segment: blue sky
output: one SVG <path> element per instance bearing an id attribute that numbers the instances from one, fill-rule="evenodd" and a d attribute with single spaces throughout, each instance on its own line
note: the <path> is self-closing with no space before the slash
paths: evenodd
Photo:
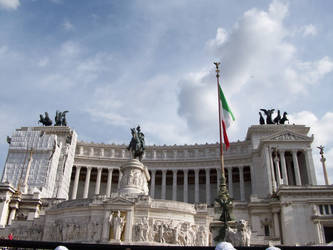
<path id="1" fill-rule="evenodd" d="M 265 1 L 177 0 L 164 1 L 58 0 L 0 0 L 0 123 L 0 162 L 4 163 L 7 152 L 6 136 L 12 134 L 15 128 L 37 125 L 39 114 L 48 111 L 53 119 L 56 110 L 68 110 L 68 124 L 77 131 L 80 140 L 109 143 L 127 143 L 130 137 L 129 128 L 140 124 L 146 135 L 148 144 L 172 144 L 216 143 L 218 136 L 216 97 L 216 82 L 213 61 L 222 61 L 222 86 L 237 120 L 229 129 L 231 141 L 244 140 L 248 126 L 258 123 L 258 112 L 260 108 L 273 108 L 288 112 L 291 123 L 308 125 L 315 136 L 314 146 L 314 157 L 319 182 L 323 182 L 318 153 L 315 147 L 321 144 L 326 145 L 326 155 L 329 174 L 333 181 L 333 132 L 332 128 L 333 116 L 332 92 L 333 68 L 333 32 L 331 28 L 333 2 L 322 0 Z"/>

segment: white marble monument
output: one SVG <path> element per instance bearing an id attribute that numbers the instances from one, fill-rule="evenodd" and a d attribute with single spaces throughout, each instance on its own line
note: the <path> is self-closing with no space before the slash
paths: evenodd
<path id="1" fill-rule="evenodd" d="M 213 240 L 220 226 L 219 218 L 220 212 L 214 204 L 220 182 L 219 145 L 215 144 L 159 146 L 153 145 L 145 146 L 145 154 L 140 156 L 142 161 L 133 159 L 132 154 L 126 149 L 126 145 L 100 144 L 77 141 L 76 132 L 67 126 L 56 127 L 25 127 L 18 129 L 13 133 L 0 186 L 0 235 L 6 237 L 11 231 L 16 239 L 41 240 L 77 242 L 98 242 L 123 244 L 204 245 L 216 244 Z M 309 128 L 302 125 L 254 125 L 248 129 L 245 139 L 231 144 L 224 156 L 228 191 L 233 199 L 233 215 L 236 220 L 246 220 L 251 231 L 251 245 L 266 245 L 270 242 L 277 245 L 315 245 L 328 243 L 333 225 L 333 187 L 329 185 L 318 185 L 312 155 L 313 136 L 309 135 Z M 238 228 L 244 239 L 248 238 L 248 231 Z M 119 210 L 121 220 L 118 224 L 113 221 L 118 215 Z"/>

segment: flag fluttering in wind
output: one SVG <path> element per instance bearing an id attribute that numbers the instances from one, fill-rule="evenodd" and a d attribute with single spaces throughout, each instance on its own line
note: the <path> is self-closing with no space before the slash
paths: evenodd
<path id="1" fill-rule="evenodd" d="M 233 114 L 227 102 L 221 87 L 219 83 L 218 85 L 219 91 L 219 101 L 220 109 L 219 107 L 220 115 L 220 121 L 222 125 L 223 133 L 223 139 L 226 146 L 226 149 L 228 149 L 230 145 L 227 134 L 227 129 L 230 125 L 231 121 L 234 121 L 235 119 Z"/>

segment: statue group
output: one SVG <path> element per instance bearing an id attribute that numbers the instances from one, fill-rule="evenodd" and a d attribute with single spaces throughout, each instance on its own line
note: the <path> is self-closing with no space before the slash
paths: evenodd
<path id="1" fill-rule="evenodd" d="M 277 116 L 273 119 L 272 116 L 274 112 L 275 109 L 261 109 L 259 110 L 263 111 L 266 116 L 266 124 L 285 124 L 286 121 L 289 121 L 287 117 L 287 112 L 284 112 L 282 118 L 279 109 L 278 112 Z M 263 125 L 265 124 L 265 120 L 260 111 L 259 113 L 259 117 L 260 115 L 259 122 L 262 126 Z"/>
<path id="2" fill-rule="evenodd" d="M 127 149 L 130 150 L 134 159 L 139 159 L 141 162 L 143 157 L 145 149 L 145 142 L 144 135 L 141 131 L 141 130 L 140 126 L 137 126 L 137 128 L 131 128 L 131 132 L 132 136 L 129 146 L 128 145 Z"/>
<path id="3" fill-rule="evenodd" d="M 55 118 L 55 122 L 54 126 L 67 126 L 66 113 L 70 112 L 69 111 L 65 111 L 61 112 L 57 110 L 56 113 Z M 37 122 L 43 124 L 43 126 L 51 126 L 53 122 L 52 121 L 49 117 L 49 116 L 48 112 L 45 112 L 45 116 L 44 117 L 41 113 L 40 116 L 40 120 Z"/>

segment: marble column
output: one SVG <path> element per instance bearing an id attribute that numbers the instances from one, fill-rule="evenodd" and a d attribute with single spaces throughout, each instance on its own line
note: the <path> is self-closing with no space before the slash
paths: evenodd
<path id="1" fill-rule="evenodd" d="M 207 205 L 210 205 L 211 204 L 211 200 L 210 195 L 211 197 L 210 188 L 210 169 L 205 169 L 206 181 L 206 201 Z"/>
<path id="2" fill-rule="evenodd" d="M 150 196 L 153 198 L 155 198 L 155 180 L 156 170 L 151 170 L 151 181 L 150 192 Z"/>
<path id="3" fill-rule="evenodd" d="M 219 168 L 216 169 L 217 173 L 217 193 L 219 193 L 220 188 L 221 174 L 221 169 Z"/>
<path id="4" fill-rule="evenodd" d="M 108 176 L 106 190 L 106 197 L 110 197 L 111 196 L 112 180 L 112 176 L 113 170 L 114 169 L 110 168 L 108 170 Z"/>
<path id="5" fill-rule="evenodd" d="M 73 186 L 72 197 L 73 200 L 76 199 L 77 195 L 78 186 L 80 173 L 81 167 L 82 166 L 76 166 L 76 170 L 74 182 Z"/>
<path id="6" fill-rule="evenodd" d="M 271 176 L 273 184 L 273 192 L 276 192 L 277 186 L 277 181 L 274 169 L 274 163 L 272 157 L 272 153 L 273 152 L 269 151 L 269 158 L 270 164 Z"/>
<path id="7" fill-rule="evenodd" d="M 275 170 L 276 171 L 275 174 L 278 187 L 279 186 L 281 185 L 281 177 L 280 170 L 279 159 L 276 155 L 274 158 Z"/>
<path id="8" fill-rule="evenodd" d="M 228 188 L 229 194 L 232 199 L 233 195 L 233 187 L 232 172 L 232 167 L 228 168 L 226 168 L 228 172 Z"/>
<path id="9" fill-rule="evenodd" d="M 195 174 L 195 203 L 199 203 L 199 169 L 196 169 L 194 170 Z"/>
<path id="10" fill-rule="evenodd" d="M 256 193 L 256 189 L 255 180 L 256 179 L 255 176 L 255 172 L 253 171 L 253 167 L 251 164 L 249 167 L 250 171 L 251 181 L 251 194 L 254 193 Z"/>
<path id="11" fill-rule="evenodd" d="M 172 200 L 176 201 L 177 199 L 177 171 L 179 170 L 175 169 L 173 171 L 173 183 L 172 196 Z"/>
<path id="12" fill-rule="evenodd" d="M 294 165 L 295 177 L 296 181 L 296 185 L 299 186 L 301 185 L 301 181 L 300 174 L 299 165 L 298 161 L 297 152 L 298 151 L 294 150 L 292 152 L 293 161 Z"/>
<path id="13" fill-rule="evenodd" d="M 288 178 L 286 166 L 285 153 L 285 151 L 283 150 L 279 150 L 279 151 L 281 166 L 283 180 L 283 184 L 288 185 Z"/>
<path id="14" fill-rule="evenodd" d="M 87 171 L 85 181 L 84 189 L 83 198 L 88 198 L 89 189 L 90 179 L 90 178 L 92 167 L 87 167 Z"/>
<path id="15" fill-rule="evenodd" d="M 243 166 L 242 166 L 240 167 L 239 167 L 240 183 L 240 199 L 241 201 L 245 201 L 245 194 L 244 181 Z"/>
<path id="16" fill-rule="evenodd" d="M 270 155 L 271 155 L 270 151 L 269 146 L 264 147 L 266 164 L 266 170 L 267 176 L 265 177 L 268 181 L 268 193 L 270 193 L 275 192 L 274 181 L 273 176 L 272 178 L 271 168 L 271 164 Z"/>
<path id="17" fill-rule="evenodd" d="M 274 224 L 274 228 L 275 236 L 276 238 L 280 238 L 280 234 L 279 221 L 278 213 L 276 212 L 273 213 Z"/>
<path id="18" fill-rule="evenodd" d="M 312 150 L 311 148 L 308 148 L 304 149 L 306 164 L 306 168 L 308 173 L 309 183 L 309 184 L 313 185 L 317 185 L 315 173 L 313 162 L 312 154 Z"/>
<path id="19" fill-rule="evenodd" d="M 119 168 L 119 175 L 117 189 L 117 193 L 118 191 L 119 190 L 121 181 L 123 174 Z"/>
<path id="20" fill-rule="evenodd" d="M 11 208 L 11 209 L 8 220 L 8 225 L 11 225 L 13 221 L 15 218 L 16 212 L 16 208 Z"/>
<path id="21" fill-rule="evenodd" d="M 161 199 L 165 200 L 166 198 L 166 174 L 167 170 L 162 170 L 162 184 L 161 195 Z"/>
<path id="22" fill-rule="evenodd" d="M 99 195 L 100 193 L 101 176 L 102 172 L 102 168 L 97 168 L 97 175 L 96 182 L 95 191 L 95 195 Z"/>
<path id="23" fill-rule="evenodd" d="M 183 170 L 184 174 L 184 185 L 183 194 L 183 198 L 184 202 L 188 202 L 188 170 L 186 169 L 187 170 Z"/>

